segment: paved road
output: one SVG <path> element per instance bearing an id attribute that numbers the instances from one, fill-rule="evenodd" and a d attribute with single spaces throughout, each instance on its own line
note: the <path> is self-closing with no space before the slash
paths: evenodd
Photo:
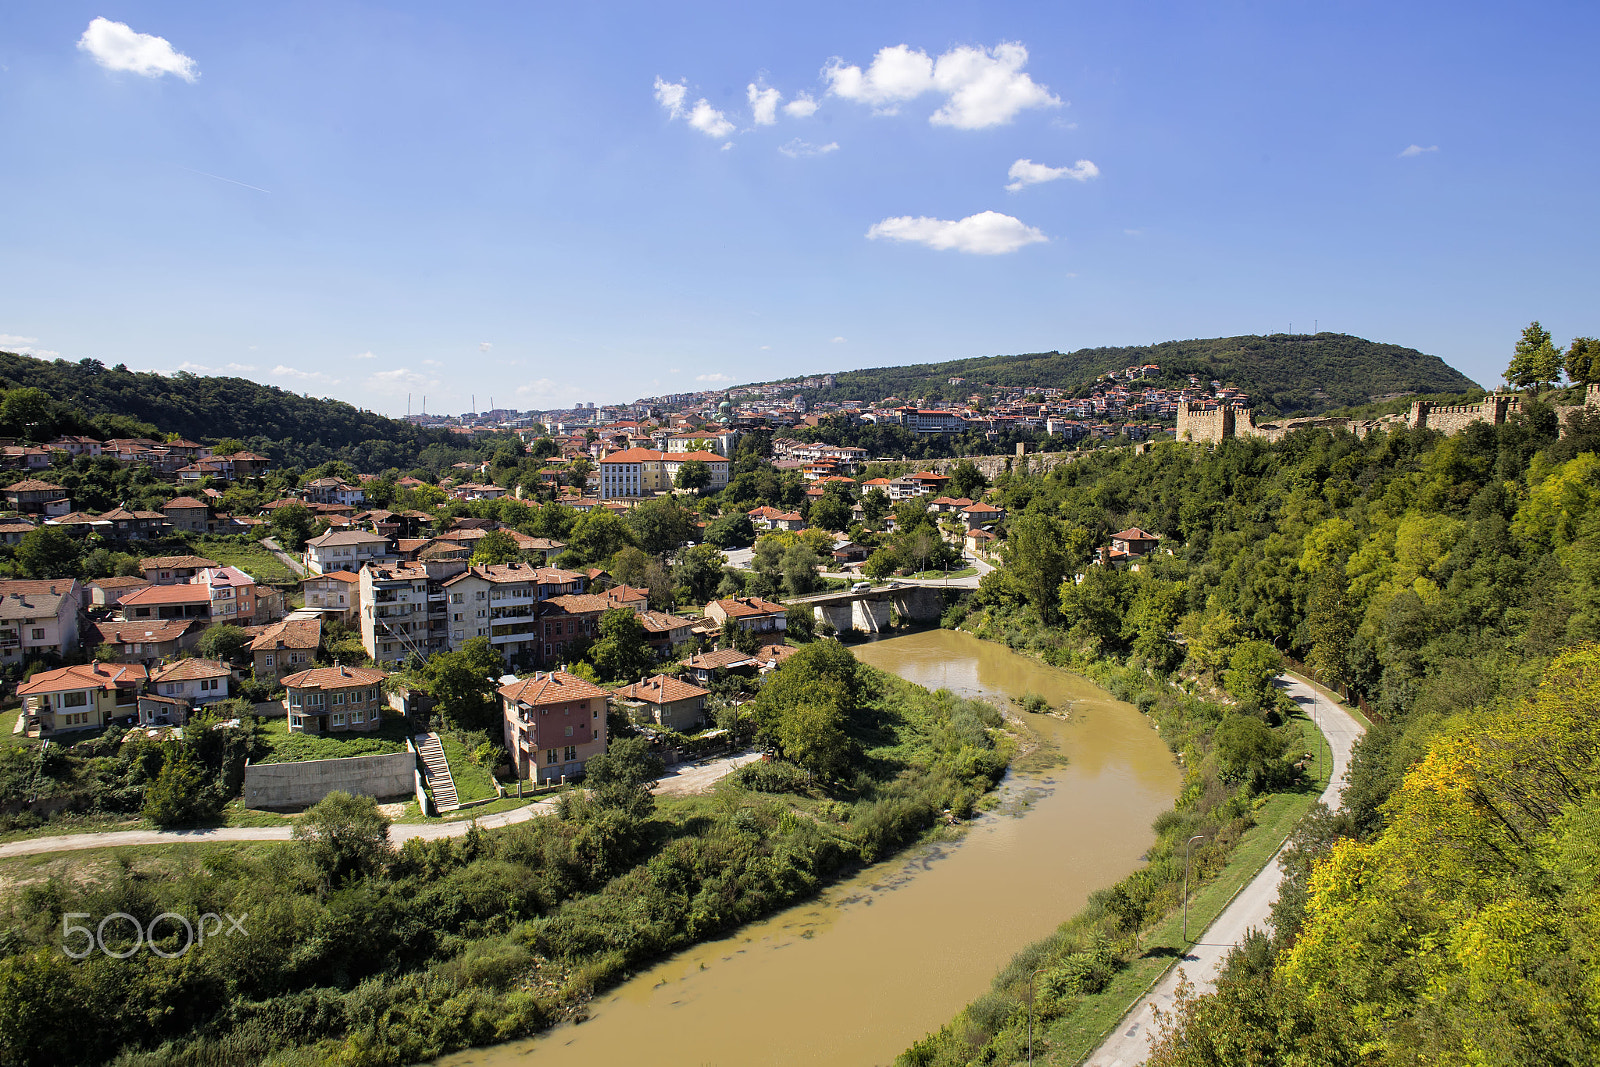
<path id="1" fill-rule="evenodd" d="M 292 826 L 272 827 L 230 827 L 190 830 L 156 831 L 118 831 L 32 838 L 0 844 L 0 858 L 119 846 L 248 841 L 284 841 L 292 839 Z M 516 809 L 490 814 L 477 819 L 391 825 L 389 838 L 395 846 L 410 838 L 429 840 L 465 835 L 475 822 L 482 829 L 500 828 L 554 812 L 558 798 L 551 798 Z M 747 752 L 698 764 L 682 764 L 659 779 L 654 791 L 659 795 L 686 795 L 703 791 L 738 767 L 760 758 L 759 753 Z"/>
<path id="2" fill-rule="evenodd" d="M 305 566 L 297 559 L 282 549 L 281 545 L 272 538 L 268 537 L 262 539 L 261 543 L 267 548 L 296 575 L 301 578 L 308 577 L 308 572 Z"/>
<path id="3" fill-rule="evenodd" d="M 1174 1008 L 1177 985 L 1187 977 L 1198 994 L 1211 991 L 1223 960 L 1250 928 L 1266 929 L 1283 871 L 1276 855 L 1203 934 L 1187 956 L 1164 975 L 1148 995 L 1141 999 L 1087 1061 L 1088 1067 L 1130 1067 L 1148 1060 L 1155 1034 L 1154 1008 L 1169 1012 Z M 1335 811 L 1341 806 L 1352 747 L 1364 728 L 1344 710 L 1316 693 L 1310 685 L 1286 676 L 1280 682 L 1293 699 L 1314 714 L 1332 750 L 1334 772 L 1320 800 Z"/>

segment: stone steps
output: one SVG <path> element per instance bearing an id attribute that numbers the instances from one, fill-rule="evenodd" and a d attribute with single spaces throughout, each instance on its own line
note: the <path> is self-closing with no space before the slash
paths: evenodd
<path id="1" fill-rule="evenodd" d="M 418 745 L 418 753 L 424 764 L 427 783 L 438 811 L 442 812 L 460 809 L 460 804 L 447 761 L 437 734 L 431 732 L 421 736 Z"/>

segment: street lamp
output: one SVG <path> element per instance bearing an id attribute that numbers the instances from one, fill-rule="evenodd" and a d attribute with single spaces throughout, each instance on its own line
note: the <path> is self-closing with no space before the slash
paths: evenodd
<path id="1" fill-rule="evenodd" d="M 1189 896 L 1188 890 L 1189 878 L 1190 848 L 1194 842 L 1204 839 L 1205 835 L 1195 835 L 1186 842 L 1185 851 L 1185 873 L 1183 899 L 1183 941 L 1188 945 L 1187 930 L 1187 920 Z"/>

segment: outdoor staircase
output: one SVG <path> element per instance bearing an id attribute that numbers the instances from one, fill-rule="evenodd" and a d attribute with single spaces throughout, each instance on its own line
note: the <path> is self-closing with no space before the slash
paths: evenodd
<path id="1" fill-rule="evenodd" d="M 449 767 L 438 734 L 430 732 L 420 736 L 418 740 L 418 753 L 424 764 L 426 777 L 437 811 L 441 813 L 459 809 L 460 804 Z"/>

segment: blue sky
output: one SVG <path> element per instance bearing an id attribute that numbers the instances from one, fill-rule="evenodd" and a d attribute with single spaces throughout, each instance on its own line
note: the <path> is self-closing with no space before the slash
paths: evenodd
<path id="1" fill-rule="evenodd" d="M 233 373 L 390 412 L 464 410 L 596 402 L 849 367 L 1254 332 L 1333 329 L 1434 352 L 1485 384 L 1499 377 L 1520 327 L 1537 317 L 1561 340 L 1600 331 L 1596 231 L 1597 4 L 1155 3 L 694 5 L 358 4 L 30 3 L 0 8 L 0 128 L 11 151 L 0 180 L 0 346 L 167 371 Z"/>

